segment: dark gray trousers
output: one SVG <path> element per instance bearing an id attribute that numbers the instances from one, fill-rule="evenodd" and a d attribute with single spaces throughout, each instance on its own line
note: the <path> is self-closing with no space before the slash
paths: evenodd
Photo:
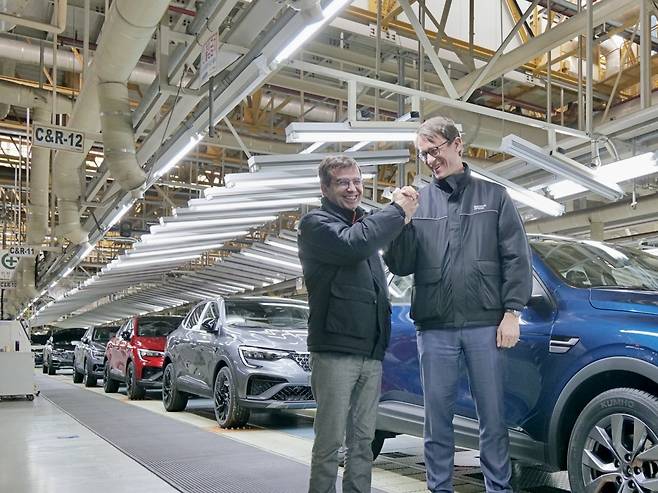
<path id="1" fill-rule="evenodd" d="M 372 453 L 371 444 L 374 437 L 382 373 L 381 361 L 359 356 L 340 353 L 320 352 L 311 352 L 311 384 L 317 407 L 314 423 L 315 438 L 312 451 L 309 493 L 334 493 L 336 489 L 336 481 L 338 469 L 338 451 L 346 438 L 346 452 L 342 488 L 343 493 L 369 493 L 371 489 Z"/>
<path id="2" fill-rule="evenodd" d="M 505 424 L 503 394 L 503 371 L 501 350 L 496 347 L 496 326 L 454 328 L 418 331 L 418 341 L 425 410 L 425 439 L 424 443 L 428 488 L 432 493 L 453 493 L 452 479 L 454 463 L 454 435 L 453 426 L 454 408 L 458 390 L 459 360 L 463 357 L 466 363 L 471 391 L 476 404 L 480 433 L 480 461 L 487 492 L 510 492 L 511 466 L 509 455 L 509 435 Z"/>

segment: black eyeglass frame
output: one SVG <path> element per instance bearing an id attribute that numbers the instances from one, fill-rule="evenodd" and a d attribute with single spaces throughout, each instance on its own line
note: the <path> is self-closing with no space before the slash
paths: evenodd
<path id="1" fill-rule="evenodd" d="M 445 146 L 449 145 L 454 142 L 455 139 L 451 140 L 447 140 L 443 143 L 437 146 L 433 146 L 426 151 L 421 151 L 419 150 L 417 154 L 419 159 L 423 162 L 427 164 L 427 156 L 429 155 L 434 158 L 438 158 L 441 153 L 441 149 Z"/>

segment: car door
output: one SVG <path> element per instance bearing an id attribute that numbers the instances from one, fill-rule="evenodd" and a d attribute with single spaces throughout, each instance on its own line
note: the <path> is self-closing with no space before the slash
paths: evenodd
<path id="1" fill-rule="evenodd" d="M 92 328 L 89 328 L 85 333 L 81 339 L 79 344 L 77 344 L 74 350 L 74 371 L 78 371 L 83 372 L 84 370 L 83 364 L 84 364 L 86 350 L 89 345 L 91 340 Z"/>
<path id="2" fill-rule="evenodd" d="M 200 319 L 205 308 L 206 302 L 197 305 L 190 313 L 186 319 L 184 325 L 184 329 L 177 342 L 175 350 L 177 354 L 178 378 L 180 382 L 181 388 L 193 393 L 197 393 L 203 387 L 202 383 L 198 381 L 196 368 L 197 362 L 195 358 L 197 358 L 196 350 Z"/>
<path id="3" fill-rule="evenodd" d="M 217 354 L 220 349 L 221 340 L 220 319 L 220 314 L 222 311 L 223 300 L 207 302 L 206 308 L 201 317 L 198 328 L 196 354 L 198 363 L 196 365 L 197 377 L 203 387 L 206 394 L 211 396 L 214 384 L 213 379 L 214 369 L 217 358 Z M 216 331 L 210 331 L 202 324 L 210 322 Z"/>
<path id="4" fill-rule="evenodd" d="M 504 395 L 506 424 L 510 427 L 521 426 L 531 418 L 537 406 L 542 390 L 542 373 L 548 359 L 548 348 L 556 312 L 555 305 L 536 272 L 533 276 L 533 291 L 531 299 L 520 318 L 520 339 L 515 347 L 503 350 L 504 371 L 505 371 Z M 458 401 L 456 407 L 456 414 L 475 419 L 477 415 L 474 402 L 469 388 L 465 365 L 463 361 L 460 373 Z"/>
<path id="5" fill-rule="evenodd" d="M 134 323 L 132 318 L 122 326 L 122 330 L 118 334 L 116 350 L 116 363 L 114 366 L 117 376 L 125 377 L 127 362 L 130 352 L 130 341 L 134 333 Z"/>

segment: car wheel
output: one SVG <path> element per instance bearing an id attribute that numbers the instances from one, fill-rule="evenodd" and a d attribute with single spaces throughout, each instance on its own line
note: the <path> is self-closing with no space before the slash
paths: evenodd
<path id="1" fill-rule="evenodd" d="M 570 437 L 568 459 L 568 472 L 572 491 L 579 493 L 590 491 L 623 491 L 643 493 L 654 491 L 658 478 L 658 398 L 645 392 L 628 388 L 620 388 L 607 391 L 594 398 L 583 410 L 576 421 Z"/>
<path id="2" fill-rule="evenodd" d="M 84 367 L 85 369 L 83 376 L 83 383 L 85 387 L 95 387 L 97 384 L 97 380 L 96 376 L 92 372 L 92 368 L 90 360 L 86 360 Z"/>
<path id="3" fill-rule="evenodd" d="M 83 373 L 78 372 L 77 368 L 76 367 L 76 362 L 74 359 L 73 364 L 73 383 L 81 383 L 83 380 Z"/>
<path id="4" fill-rule="evenodd" d="M 56 369 L 53 365 L 51 360 L 48 365 L 47 371 L 48 375 L 55 375 L 56 373 Z"/>
<path id="5" fill-rule="evenodd" d="M 225 428 L 234 428 L 244 426 L 248 421 L 250 410 L 239 405 L 233 377 L 228 367 L 222 367 L 218 373 L 215 381 L 213 394 L 214 408 L 216 419 L 220 427 Z"/>
<path id="6" fill-rule="evenodd" d="M 163 376 L 162 393 L 163 404 L 166 411 L 171 412 L 178 412 L 184 410 L 188 401 L 188 394 L 177 390 L 175 382 L 175 374 L 173 364 L 172 362 L 165 367 Z"/>
<path id="7" fill-rule="evenodd" d="M 136 377 L 135 367 L 133 362 L 129 362 L 127 370 L 126 377 L 127 394 L 130 400 L 140 400 L 144 398 L 146 393 L 144 388 L 138 384 Z"/>
<path id="8" fill-rule="evenodd" d="M 105 364 L 104 375 L 103 388 L 105 393 L 116 393 L 119 388 L 119 382 L 111 378 L 110 373 L 109 362 L 106 361 Z"/>

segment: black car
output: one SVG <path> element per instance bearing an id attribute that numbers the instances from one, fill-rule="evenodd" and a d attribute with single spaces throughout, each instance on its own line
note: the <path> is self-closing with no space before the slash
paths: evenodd
<path id="1" fill-rule="evenodd" d="M 44 347 L 49 337 L 47 333 L 41 334 L 36 334 L 34 333 L 30 335 L 31 347 L 31 352 L 33 353 L 34 357 L 35 366 L 41 366 L 43 363 L 43 353 Z"/>
<path id="2" fill-rule="evenodd" d="M 73 383 L 83 383 L 87 387 L 93 387 L 97 384 L 97 379 L 103 377 L 104 367 L 104 359 L 105 349 L 108 342 L 118 329 L 118 326 L 99 326 L 89 328 L 81 339 L 79 344 L 75 347 L 73 365 Z"/>
<path id="3" fill-rule="evenodd" d="M 225 299 L 219 298 L 203 302 L 194 307 L 179 327 L 168 336 L 165 354 L 162 398 L 166 411 L 180 411 L 185 408 L 189 395 L 195 395 L 213 398 L 216 419 L 222 428 L 240 427 L 246 423 L 252 408 L 283 409 L 315 408 L 315 403 L 310 386 L 310 374 L 309 355 L 306 344 L 307 333 L 308 305 L 303 301 L 266 297 L 240 297 Z"/>
<path id="4" fill-rule="evenodd" d="M 69 329 L 53 329 L 50 333 L 43 351 L 43 373 L 47 373 L 54 376 L 58 369 L 73 367 L 73 357 L 75 344 L 79 343 L 87 328 L 71 328 Z"/>

